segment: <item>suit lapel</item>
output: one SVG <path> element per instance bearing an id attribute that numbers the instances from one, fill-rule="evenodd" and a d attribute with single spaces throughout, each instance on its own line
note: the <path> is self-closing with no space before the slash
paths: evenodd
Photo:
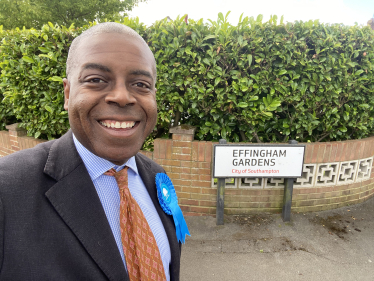
<path id="1" fill-rule="evenodd" d="M 168 238 L 171 252 L 171 257 L 170 274 L 171 280 L 179 280 L 180 249 L 180 246 L 176 236 L 176 232 L 174 222 L 172 216 L 166 214 L 162 209 L 158 201 L 157 192 L 155 181 L 155 177 L 157 172 L 153 170 L 149 160 L 144 156 L 138 153 L 135 157 L 138 171 L 149 194 L 155 207 L 162 222 Z"/>
<path id="2" fill-rule="evenodd" d="M 93 259 L 110 280 L 128 280 L 127 274 L 106 216 L 94 186 L 84 164 L 76 150 L 72 137 L 71 130 L 66 135 L 55 141 L 50 150 L 48 159 L 44 169 L 45 173 L 55 179 L 58 182 L 46 192 L 46 196 L 64 221 L 79 240 Z"/>

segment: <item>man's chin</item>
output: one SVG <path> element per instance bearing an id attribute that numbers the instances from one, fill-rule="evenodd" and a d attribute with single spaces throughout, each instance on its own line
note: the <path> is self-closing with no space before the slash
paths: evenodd
<path id="1" fill-rule="evenodd" d="M 123 145 L 121 148 L 115 149 L 116 148 L 107 149 L 103 150 L 103 149 L 97 151 L 96 155 L 113 163 L 117 165 L 121 165 L 127 162 L 128 160 L 129 159 L 137 154 L 141 148 L 141 146 L 137 145 L 132 147 L 126 146 L 126 150 L 123 149 Z"/>

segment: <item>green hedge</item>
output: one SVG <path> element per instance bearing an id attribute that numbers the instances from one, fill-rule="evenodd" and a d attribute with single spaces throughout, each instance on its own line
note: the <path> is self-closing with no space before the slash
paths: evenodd
<path id="1" fill-rule="evenodd" d="M 1 93 L 4 97 L 1 106 L 2 110 L 5 114 L 2 119 L 3 126 L 14 118 L 22 122 L 22 126 L 28 129 L 28 134 L 37 137 L 41 136 L 51 138 L 62 134 L 69 128 L 67 113 L 62 107 L 64 99 L 63 90 L 61 82 L 65 74 L 65 65 L 68 48 L 73 37 L 71 32 L 65 28 L 62 28 L 45 25 L 41 30 L 14 30 L 6 32 L 4 37 L 0 46 L 2 55 L 1 68 Z"/>
<path id="2" fill-rule="evenodd" d="M 124 23 L 137 30 L 148 43 L 155 55 L 158 69 L 157 94 L 159 117 L 156 129 L 147 144 L 155 137 L 168 137 L 168 129 L 174 123 L 188 124 L 198 127 L 195 138 L 203 140 L 217 140 L 223 137 L 230 141 L 284 142 L 291 138 L 301 141 L 330 141 L 362 138 L 372 134 L 374 125 L 374 82 L 373 78 L 374 46 L 374 33 L 369 27 L 320 24 L 316 21 L 288 23 L 278 22 L 276 15 L 263 24 L 261 16 L 254 18 L 240 18 L 238 26 L 231 26 L 220 12 L 217 22 L 211 21 L 207 24 L 191 20 L 186 24 L 182 18 L 172 21 L 159 21 L 148 29 L 136 19 L 125 19 Z M 68 129 L 67 115 L 63 110 L 63 94 L 61 80 L 65 75 L 65 61 L 70 41 L 82 31 L 45 25 L 42 30 L 24 30 L 2 31 L 0 66 L 2 70 L 0 83 L 0 93 L 4 98 L 0 106 L 0 126 L 19 119 L 30 135 L 52 138 L 57 137 Z"/>

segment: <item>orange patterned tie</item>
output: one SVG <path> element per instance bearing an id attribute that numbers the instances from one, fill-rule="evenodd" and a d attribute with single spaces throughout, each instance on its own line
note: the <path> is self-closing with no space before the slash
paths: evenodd
<path id="1" fill-rule="evenodd" d="M 162 281 L 166 280 L 164 269 L 160 254 L 155 238 L 141 209 L 131 194 L 128 187 L 128 176 L 127 171 L 128 167 L 124 167 L 121 171 L 116 172 L 113 168 L 105 173 L 103 174 L 110 176 L 114 176 L 118 184 L 120 196 L 120 224 L 123 249 L 130 281 L 146 281 L 151 280 Z"/>

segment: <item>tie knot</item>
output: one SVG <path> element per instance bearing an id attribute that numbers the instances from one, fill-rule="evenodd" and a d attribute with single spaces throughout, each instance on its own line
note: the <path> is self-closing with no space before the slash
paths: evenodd
<path id="1" fill-rule="evenodd" d="M 114 176 L 117 182 L 119 189 L 121 190 L 125 188 L 128 188 L 128 176 L 127 172 L 128 168 L 126 165 L 123 169 L 117 172 L 116 171 L 114 168 L 112 168 L 103 174 L 105 175 Z"/>
<path id="2" fill-rule="evenodd" d="M 115 169 L 113 168 L 111 168 L 111 169 L 105 172 L 104 175 L 111 176 L 115 176 L 116 172 L 117 173 Z"/>
<path id="3" fill-rule="evenodd" d="M 117 178 L 118 177 L 122 175 L 127 174 L 128 165 L 127 167 L 126 165 L 123 169 L 117 172 L 114 168 L 112 168 L 109 170 L 105 172 L 104 171 L 104 175 L 111 176 L 113 176 Z"/>

